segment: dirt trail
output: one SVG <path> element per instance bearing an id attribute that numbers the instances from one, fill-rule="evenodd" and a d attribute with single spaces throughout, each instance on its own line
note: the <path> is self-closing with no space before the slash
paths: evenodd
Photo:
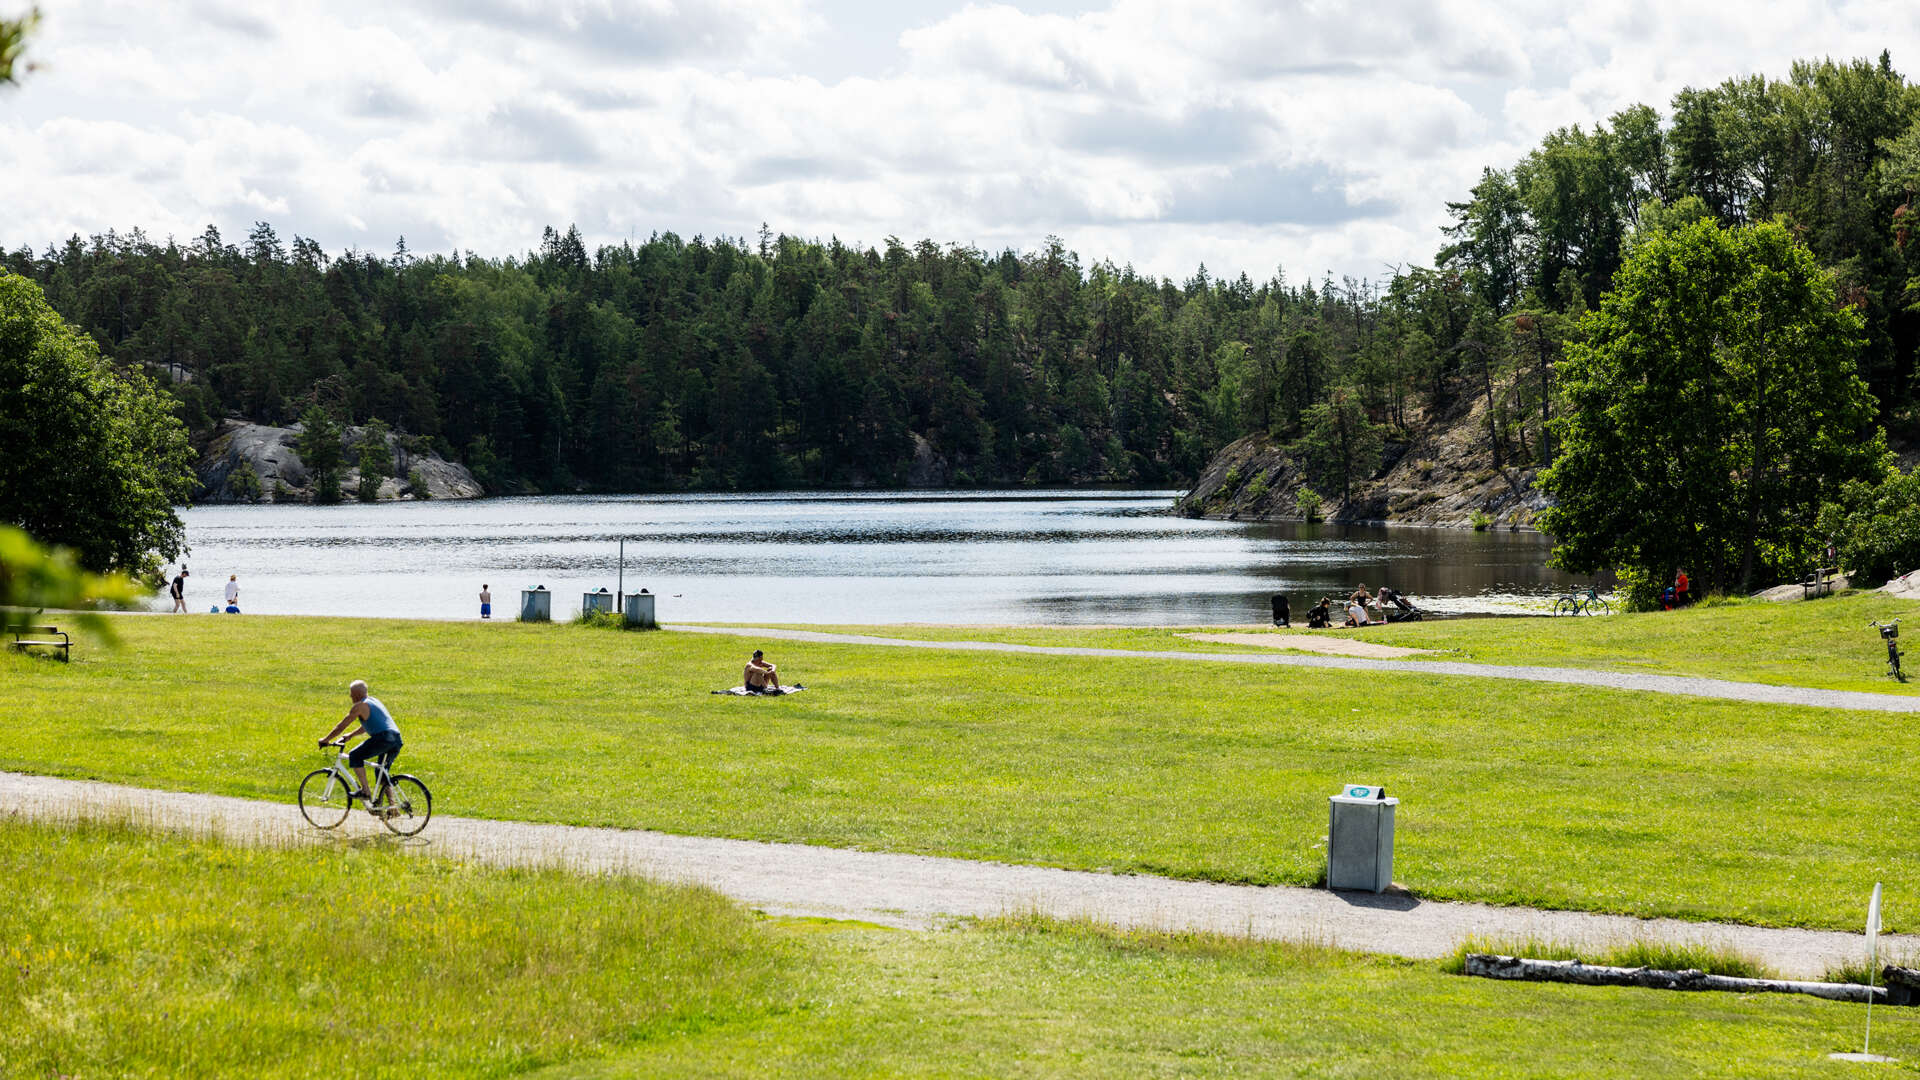
<path id="1" fill-rule="evenodd" d="M 1242 633 L 1213 633 L 1191 632 L 1178 635 L 1196 641 L 1280 649 L 1286 649 L 1325 654 L 1385 659 L 1434 654 L 1434 650 L 1392 646 L 1377 642 L 1345 638 L 1319 637 L 1308 634 Z"/>
<path id="2" fill-rule="evenodd" d="M 1813 977 L 1866 951 L 1861 935 L 1423 901 L 1406 895 L 1337 893 L 1308 888 L 1236 886 L 798 845 L 670 835 L 644 831 L 435 817 L 421 837 L 398 842 L 369 817 L 358 813 L 333 834 L 310 829 L 293 805 L 0 772 L 0 817 L 70 821 L 80 814 L 123 813 L 154 827 L 216 834 L 243 843 L 390 844 L 406 852 L 466 858 L 502 865 L 551 864 L 702 884 L 769 913 L 863 920 L 910 929 L 936 928 L 956 918 L 1037 912 L 1061 918 L 1085 917 L 1122 927 L 1206 931 L 1268 939 L 1317 941 L 1345 949 L 1427 958 L 1445 955 L 1466 935 L 1539 938 L 1596 947 L 1635 939 L 1725 946 L 1763 960 L 1788 977 Z M 1920 937 L 1895 936 L 1881 947 L 1884 955 L 1920 951 Z"/>
<path id="3" fill-rule="evenodd" d="M 751 638 L 943 650 L 1003 652 L 1035 655 L 1172 660 L 1230 664 L 1258 664 L 1364 671 L 1385 671 L 1564 684 L 1773 704 L 1900 713 L 1920 713 L 1920 697 L 1739 682 L 1692 676 L 1644 674 L 1531 665 L 1500 665 L 1450 661 L 1398 660 L 1271 653 L 1249 654 L 1047 646 L 972 640 L 923 640 L 791 629 L 674 625 L 676 631 Z"/>

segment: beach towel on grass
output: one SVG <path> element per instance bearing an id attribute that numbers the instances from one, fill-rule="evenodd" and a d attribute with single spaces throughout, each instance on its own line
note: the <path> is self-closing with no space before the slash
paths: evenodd
<path id="1" fill-rule="evenodd" d="M 790 686 L 783 686 L 774 691 L 751 692 L 744 686 L 738 686 L 728 689 L 711 691 L 715 695 L 726 695 L 748 697 L 762 697 L 779 696 L 801 692 L 806 688 L 802 683 Z"/>

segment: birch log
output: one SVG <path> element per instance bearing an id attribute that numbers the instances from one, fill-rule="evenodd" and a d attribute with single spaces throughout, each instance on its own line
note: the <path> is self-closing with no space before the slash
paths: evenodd
<path id="1" fill-rule="evenodd" d="M 1715 975 L 1692 969 L 1680 971 L 1589 965 L 1576 960 L 1553 961 L 1477 953 L 1466 956 L 1465 971 L 1467 975 L 1508 980 L 1564 982 L 1588 985 L 1630 986 L 1657 989 L 1705 991 L 1800 993 L 1838 1001 L 1887 1003 L 1886 989 L 1859 984 L 1747 978 Z"/>

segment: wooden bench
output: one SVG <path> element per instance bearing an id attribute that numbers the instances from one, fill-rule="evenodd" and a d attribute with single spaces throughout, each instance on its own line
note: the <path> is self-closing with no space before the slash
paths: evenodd
<path id="1" fill-rule="evenodd" d="M 1816 568 L 1808 577 L 1800 582 L 1803 589 L 1803 599 L 1810 599 L 1817 596 L 1830 595 L 1833 590 L 1833 577 L 1839 573 L 1839 567 Z"/>
<path id="2" fill-rule="evenodd" d="M 71 639 L 69 634 L 60 630 L 54 626 L 24 626 L 16 628 L 13 632 L 14 639 L 10 644 L 12 648 L 23 652 L 34 647 L 42 647 L 59 650 L 63 662 L 70 660 Z M 28 634 L 46 635 L 46 639 L 29 639 Z M 51 635 L 58 635 L 62 640 L 51 640 Z"/>

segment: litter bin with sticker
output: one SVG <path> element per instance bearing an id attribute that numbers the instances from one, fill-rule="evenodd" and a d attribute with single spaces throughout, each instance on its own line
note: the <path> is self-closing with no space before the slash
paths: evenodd
<path id="1" fill-rule="evenodd" d="M 1382 785 L 1348 784 L 1340 793 L 1330 797 L 1327 880 L 1329 889 L 1383 892 L 1392 883 L 1394 822 L 1398 799 L 1387 797 Z"/>
<path id="2" fill-rule="evenodd" d="M 625 625 L 629 628 L 658 629 L 655 611 L 655 596 L 643 588 L 639 593 L 625 594 L 624 603 Z"/>
<path id="3" fill-rule="evenodd" d="M 519 621 L 528 622 L 551 622 L 551 592 L 542 585 L 537 585 L 529 589 L 522 589 L 521 594 L 521 604 Z"/>

